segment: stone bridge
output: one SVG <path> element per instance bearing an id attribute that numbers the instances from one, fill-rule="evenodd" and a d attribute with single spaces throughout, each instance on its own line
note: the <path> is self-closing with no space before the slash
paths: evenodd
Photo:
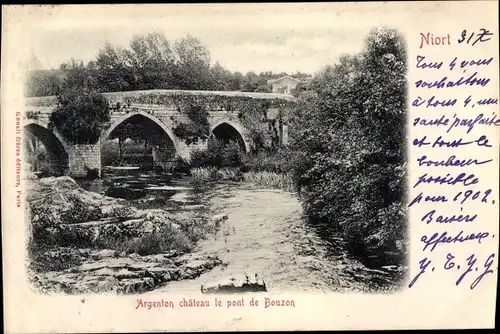
<path id="1" fill-rule="evenodd" d="M 185 139 L 178 137 L 174 132 L 174 126 L 190 121 L 183 107 L 187 103 L 193 104 L 203 107 L 208 111 L 211 134 L 217 138 L 234 140 L 239 143 L 241 150 L 249 152 L 253 146 L 251 136 L 242 116 L 242 111 L 261 114 L 262 110 L 252 110 L 251 106 L 256 104 L 266 109 L 263 117 L 273 123 L 278 129 L 280 143 L 287 143 L 286 110 L 294 103 L 294 98 L 283 94 L 210 91 L 151 90 L 143 91 L 104 93 L 110 105 L 111 115 L 109 123 L 105 125 L 98 142 L 92 145 L 71 143 L 55 128 L 49 129 L 49 118 L 57 103 L 55 96 L 26 98 L 23 122 L 25 137 L 36 137 L 46 148 L 46 159 L 51 167 L 56 173 L 69 175 L 73 177 L 85 177 L 91 169 L 101 174 L 101 146 L 120 125 L 132 120 L 156 129 L 169 139 L 165 147 L 153 146 L 153 159 L 155 164 L 170 159 L 170 162 L 177 157 L 189 159 L 191 151 L 195 148 L 206 147 L 206 141 L 200 141 L 195 144 L 187 144 Z"/>

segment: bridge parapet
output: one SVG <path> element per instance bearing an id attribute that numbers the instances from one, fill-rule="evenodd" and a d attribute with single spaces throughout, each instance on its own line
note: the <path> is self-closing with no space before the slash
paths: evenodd
<path id="1" fill-rule="evenodd" d="M 239 108 L 232 108 L 239 103 L 251 100 L 255 100 L 268 101 L 271 107 L 282 103 L 295 102 L 295 98 L 289 95 L 272 93 L 239 92 L 227 91 L 198 91 L 176 90 L 146 90 L 144 91 L 112 92 L 102 94 L 108 99 L 112 111 L 125 111 L 134 107 L 155 109 L 161 107 L 162 110 L 178 110 L 182 103 L 196 102 L 205 106 L 207 110 L 220 111 L 235 111 Z M 46 110 L 46 108 L 54 108 L 57 104 L 57 100 L 55 96 L 48 96 L 44 97 L 32 97 L 26 98 L 26 103 L 27 109 L 40 110 Z"/>

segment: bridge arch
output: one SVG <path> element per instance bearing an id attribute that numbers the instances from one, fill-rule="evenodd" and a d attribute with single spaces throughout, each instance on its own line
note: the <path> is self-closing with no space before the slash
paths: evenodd
<path id="1" fill-rule="evenodd" d="M 29 135 L 33 136 L 41 142 L 46 150 L 45 155 L 45 159 L 51 174 L 62 175 L 67 173 L 69 169 L 69 155 L 71 148 L 62 135 L 55 129 L 49 129 L 47 124 L 36 120 L 29 120 L 23 124 L 23 140 L 27 140 Z"/>
<path id="2" fill-rule="evenodd" d="M 218 139 L 227 140 L 231 140 L 235 141 L 239 144 L 241 149 L 245 152 L 250 152 L 250 146 L 243 134 L 243 128 L 237 123 L 227 120 L 221 120 L 212 125 L 211 129 L 211 133 Z"/>
<path id="3" fill-rule="evenodd" d="M 122 116 L 113 122 L 111 126 L 106 130 L 104 132 L 101 137 L 101 144 L 108 139 L 112 132 L 118 127 L 122 124 L 134 117 L 143 117 L 148 120 L 151 121 L 161 128 L 171 141 L 173 145 L 176 152 L 178 152 L 178 144 L 175 136 L 171 130 L 163 122 L 153 115 L 143 111 L 137 111 L 132 113 L 128 113 Z"/>

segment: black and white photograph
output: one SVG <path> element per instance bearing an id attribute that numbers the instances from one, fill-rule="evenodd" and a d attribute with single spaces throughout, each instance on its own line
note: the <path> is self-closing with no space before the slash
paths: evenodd
<path id="1" fill-rule="evenodd" d="M 113 20 L 86 25 L 63 25 L 35 31 L 25 49 L 24 109 L 21 116 L 23 157 L 19 175 L 24 183 L 27 266 L 31 287 L 39 294 L 149 294 L 192 293 L 213 294 L 276 292 L 398 294 L 407 279 L 409 245 L 407 229 L 407 44 L 405 36 L 393 26 L 360 19 L 356 24 L 337 13 L 310 12 L 306 21 L 300 11 L 277 12 L 263 10 L 259 16 L 236 10 L 229 15 L 222 8 L 205 13 L 201 5 L 189 15 L 177 15 L 173 4 L 171 15 L 151 16 L 115 24 Z"/>

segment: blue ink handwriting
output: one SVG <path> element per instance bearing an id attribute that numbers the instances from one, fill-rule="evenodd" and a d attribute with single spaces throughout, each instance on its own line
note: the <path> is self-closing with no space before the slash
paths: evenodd
<path id="1" fill-rule="evenodd" d="M 434 81 L 430 81 L 418 80 L 415 82 L 416 88 L 435 88 L 439 89 L 444 88 L 450 88 L 464 86 L 479 86 L 484 87 L 490 82 L 489 78 L 480 77 L 476 77 L 478 73 L 474 72 L 473 74 L 466 77 L 462 76 L 457 80 L 451 80 L 446 76 L 439 80 Z"/>
<path id="2" fill-rule="evenodd" d="M 460 201 L 461 206 L 468 201 L 476 201 L 480 200 L 481 203 L 488 203 L 488 198 L 492 192 L 492 189 L 487 189 L 485 192 L 479 191 L 468 190 L 464 192 L 460 191 L 451 199 L 455 202 Z M 444 195 L 425 195 L 421 192 L 410 202 L 409 207 L 413 206 L 412 205 L 429 202 L 436 203 L 444 203 L 448 202 L 448 198 Z M 495 204 L 494 200 L 490 203 Z"/>
<path id="3" fill-rule="evenodd" d="M 460 204 L 464 204 L 467 200 L 478 200 L 482 193 L 483 192 L 479 191 L 468 190 L 464 192 L 460 191 L 453 197 L 453 201 L 459 201 L 461 196 L 462 198 L 463 196 L 462 202 L 461 200 Z M 484 196 L 482 196 L 481 201 L 483 203 L 488 203 L 488 196 L 490 195 L 492 191 L 491 189 L 486 189 L 488 190 L 484 191 Z M 494 200 L 493 199 L 492 204 L 494 204 Z"/>
<path id="4" fill-rule="evenodd" d="M 443 62 L 425 62 L 425 56 L 423 56 L 417 55 L 416 58 L 417 58 L 417 62 L 416 66 L 417 68 L 426 69 L 428 68 L 433 69 L 440 69 L 443 64 Z"/>
<path id="5" fill-rule="evenodd" d="M 454 155 L 449 156 L 447 159 L 439 160 L 433 160 L 429 159 L 426 155 L 423 155 L 417 159 L 419 167 L 425 166 L 426 167 L 464 167 L 472 165 L 480 165 L 489 163 L 493 161 L 493 159 L 483 160 L 472 159 L 470 158 L 459 159 Z"/>
<path id="6" fill-rule="evenodd" d="M 483 270 L 470 285 L 470 289 L 473 290 L 481 281 L 487 274 L 493 273 L 492 267 L 494 260 L 496 254 L 492 253 L 487 258 L 481 270 Z M 466 271 L 462 273 L 458 279 L 457 278 L 456 285 L 458 286 L 466 276 L 470 273 L 474 271 L 478 271 L 479 267 L 475 265 L 477 261 L 477 258 L 475 254 L 473 254 L 467 258 L 467 267 Z M 454 259 L 453 255 L 449 254 L 448 259 L 448 267 L 450 267 L 450 262 Z M 458 270 L 460 265 L 457 265 Z M 454 267 L 452 265 L 450 269 Z"/>
<path id="7" fill-rule="evenodd" d="M 468 175 L 467 173 L 461 173 L 454 177 L 450 177 L 449 173 L 445 176 L 429 176 L 425 173 L 419 177 L 417 181 L 412 188 L 416 188 L 419 184 L 433 184 L 431 183 L 437 184 L 444 185 L 442 184 L 450 185 L 463 184 L 464 186 L 468 186 L 479 183 L 479 179 L 473 174 Z"/>
<path id="8" fill-rule="evenodd" d="M 486 42 L 490 40 L 493 33 L 483 28 L 481 28 L 477 34 L 473 32 L 469 34 L 467 30 L 463 30 L 460 37 L 459 37 L 457 41 L 459 44 L 464 42 L 464 40 L 466 44 L 470 44 L 472 41 L 472 46 L 475 46 L 476 43 L 482 43 Z M 468 34 L 470 36 L 467 38 Z M 472 38 L 475 36 L 475 39 Z"/>
<path id="9" fill-rule="evenodd" d="M 465 60 L 461 61 L 460 65 L 460 69 L 463 69 L 467 67 L 476 66 L 488 66 L 493 61 L 494 57 L 490 57 L 489 59 Z M 457 56 L 449 63 L 449 68 L 451 72 L 454 68 L 455 68 L 457 60 Z"/>
<path id="10" fill-rule="evenodd" d="M 433 96 L 427 100 L 423 99 L 419 96 L 412 102 L 412 106 L 416 107 L 420 107 L 425 104 L 425 108 L 434 107 L 448 107 L 456 105 L 457 99 L 439 100 L 434 96 Z"/>
<path id="11" fill-rule="evenodd" d="M 436 212 L 435 208 L 424 215 L 421 219 L 421 221 L 426 223 L 427 224 L 434 222 L 441 224 L 447 224 L 456 222 L 460 223 L 461 222 L 472 222 L 477 218 L 477 214 L 469 215 L 471 214 L 461 215 L 463 214 L 455 215 L 456 214 L 449 216 L 437 215 L 437 217 L 435 217 Z M 461 210 L 462 212 L 462 207 Z"/>
<path id="12" fill-rule="evenodd" d="M 451 119 L 445 115 L 441 115 L 440 117 L 429 119 L 420 117 L 416 117 L 413 121 L 413 126 L 449 126 L 446 132 L 449 133 L 453 128 L 462 127 L 467 127 L 467 133 L 469 133 L 473 130 L 476 125 L 493 126 L 500 126 L 500 118 L 497 118 L 497 115 L 494 111 L 491 116 L 487 117 L 482 113 L 479 114 L 472 118 L 461 118 L 454 114 Z"/>
<path id="13" fill-rule="evenodd" d="M 449 271 L 456 271 L 460 273 L 459 277 L 455 282 L 455 286 L 459 286 L 465 278 L 469 276 L 470 273 L 479 273 L 474 279 L 468 287 L 472 290 L 477 287 L 484 277 L 494 272 L 493 267 L 495 259 L 495 254 L 493 253 L 489 254 L 484 261 L 484 263 L 478 263 L 478 258 L 476 254 L 472 254 L 465 259 L 459 259 L 451 253 L 447 253 L 446 258 L 442 260 L 442 269 Z M 407 286 L 411 289 L 424 273 L 433 272 L 441 267 L 435 266 L 431 260 L 426 257 L 419 261 L 419 271 Z"/>
<path id="14" fill-rule="evenodd" d="M 476 241 L 480 244 L 483 239 L 487 238 L 490 234 L 487 232 L 483 232 L 471 233 L 464 236 L 464 232 L 460 231 L 457 235 L 453 236 L 449 236 L 447 231 L 440 233 L 436 232 L 430 236 L 425 235 L 421 237 L 421 242 L 424 243 L 423 251 L 430 247 L 430 252 L 433 252 L 439 244 L 460 243 L 471 241 Z"/>
<path id="15" fill-rule="evenodd" d="M 424 274 L 431 263 L 433 261 L 426 259 L 428 258 L 425 258 L 420 261 L 419 260 L 420 269 L 419 273 L 416 275 L 410 283 L 408 287 L 410 288 L 415 284 L 422 274 Z M 434 271 L 434 267 L 430 270 Z"/>
<path id="16" fill-rule="evenodd" d="M 481 135 L 478 139 L 471 141 L 463 142 L 461 138 L 448 141 L 443 140 L 442 136 L 439 136 L 434 142 L 431 147 L 433 148 L 437 147 L 441 147 L 452 148 L 463 146 L 470 145 L 475 143 L 477 146 L 484 147 L 493 147 L 489 143 L 489 141 L 485 135 Z M 426 141 L 427 136 L 422 137 L 424 138 L 419 139 L 417 138 L 413 140 L 413 146 L 421 147 L 431 145 L 431 142 Z"/>

